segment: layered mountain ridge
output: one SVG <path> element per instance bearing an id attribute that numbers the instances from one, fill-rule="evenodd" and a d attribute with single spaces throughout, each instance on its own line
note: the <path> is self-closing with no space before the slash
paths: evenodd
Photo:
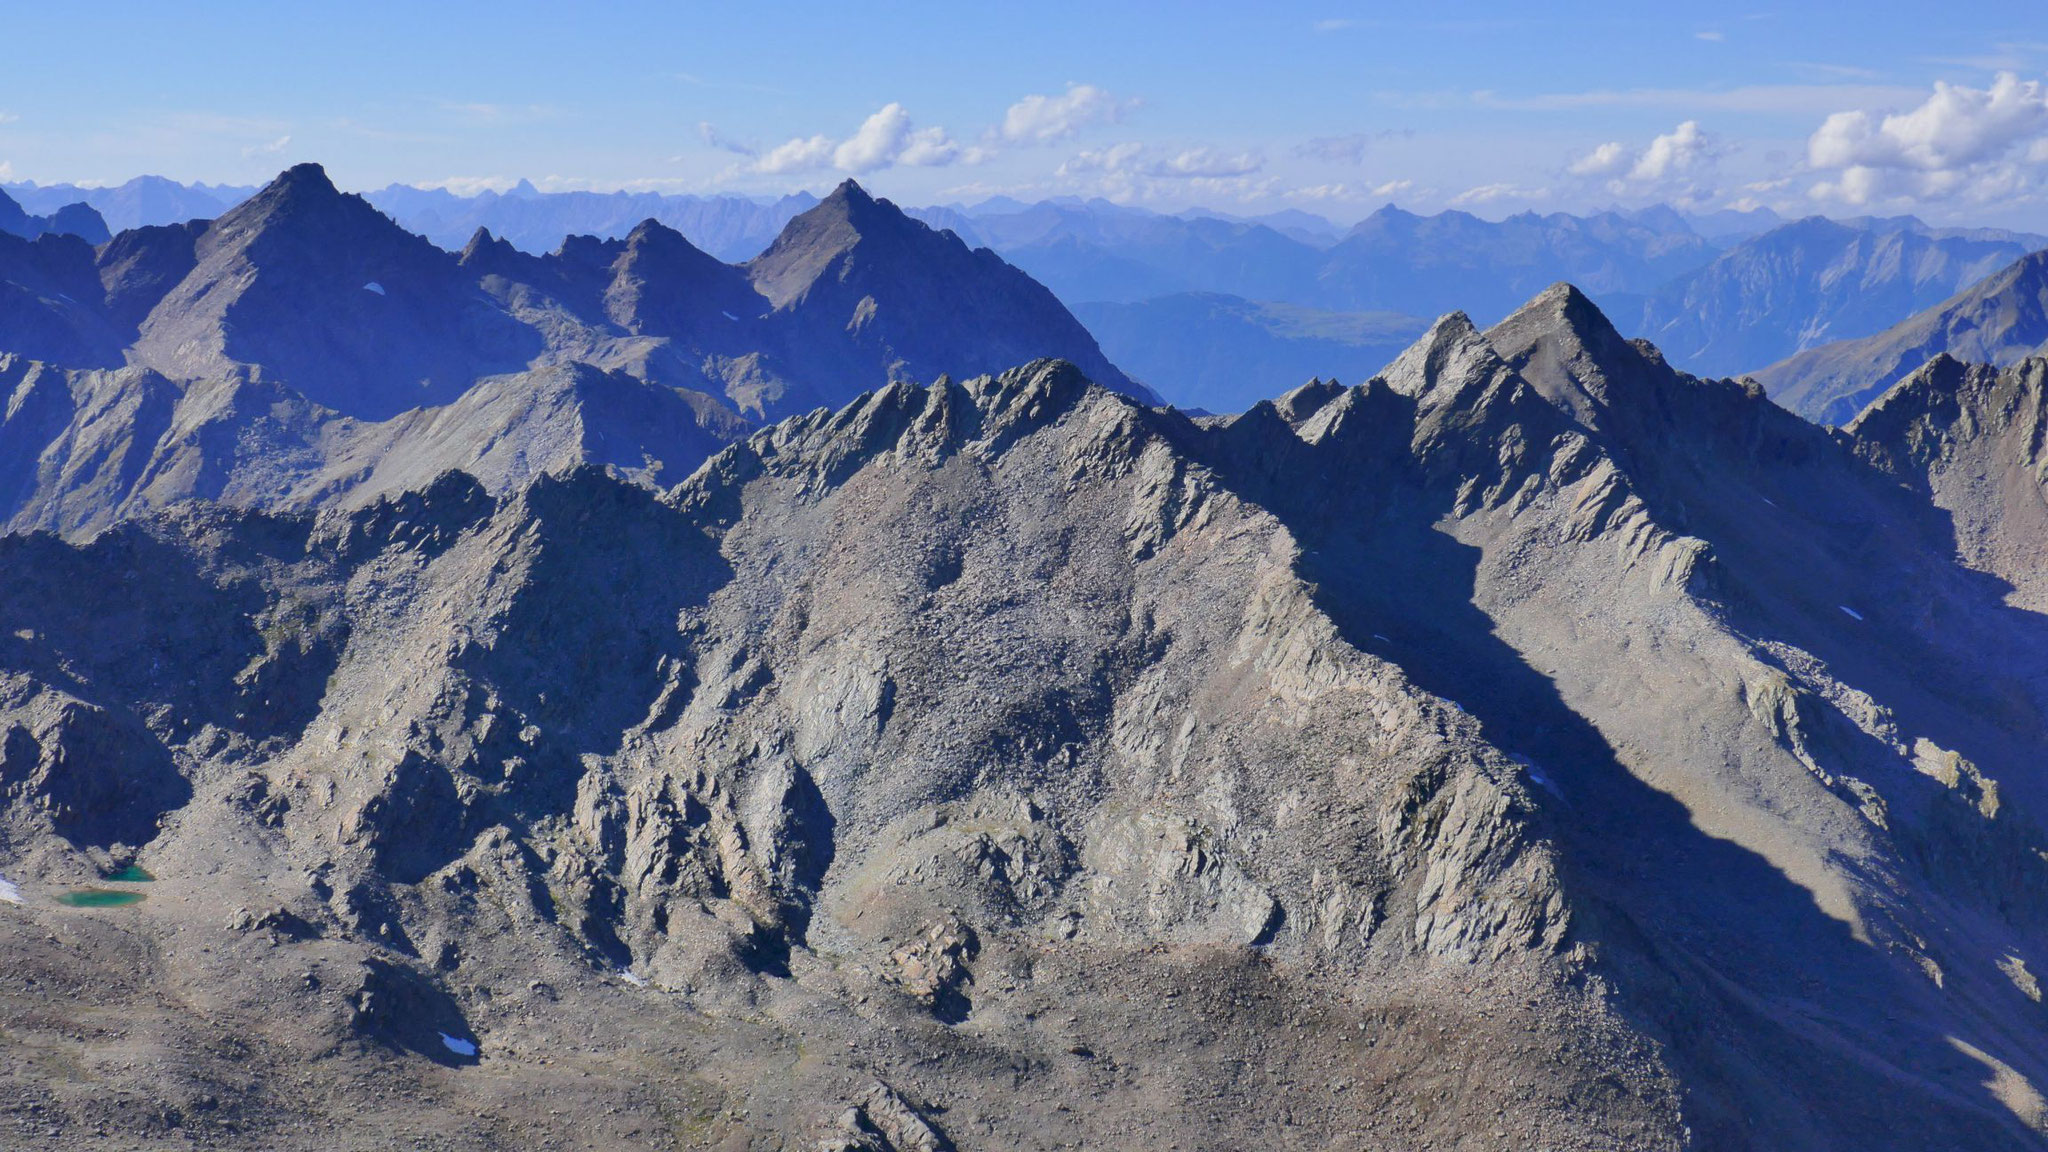
<path id="1" fill-rule="evenodd" d="M 1766 210 L 1688 216 L 1667 206 L 1485 219 L 1456 209 L 1423 216 L 1388 205 L 1349 229 L 1294 209 L 1249 219 L 1203 210 L 1167 214 L 1099 199 L 1053 198 L 1032 205 L 997 196 L 981 203 L 913 207 L 907 215 L 992 250 L 1051 289 L 1067 307 L 1114 328 L 1120 353 L 1109 358 L 1183 406 L 1235 412 L 1307 375 L 1360 378 L 1358 344 L 1293 336 L 1302 314 L 1331 314 L 1317 326 L 1354 327 L 1383 313 L 1425 317 L 1457 307 L 1489 322 L 1555 279 L 1580 284 L 1626 332 L 1656 341 L 1673 365 L 1702 376 L 1753 372 L 1829 342 L 1867 338 L 1954 295 L 2048 243 L 2048 238 L 2006 230 L 1932 227 L 1912 217 L 1783 220 Z M 629 192 L 543 192 L 523 181 L 512 189 L 460 195 L 447 189 L 394 185 L 366 194 L 368 203 L 442 247 L 457 250 L 481 229 L 523 254 L 553 254 L 565 235 L 622 241 L 652 219 L 724 262 L 754 260 L 795 218 L 820 204 L 808 192 L 774 200 Z M 223 214 L 261 190 L 189 185 L 144 176 L 117 188 L 9 185 L 43 212 L 75 199 L 97 206 L 117 227 L 181 226 Z M 1185 318 L 1198 307 L 1215 317 L 1198 356 L 1185 346 Z M 1840 424 L 1881 387 L 1826 417 Z M 1050 352 L 1079 356 L 1078 350 L 1033 348 L 1020 358 Z M 1245 303 L 1218 307 L 1216 296 L 1237 297 Z M 714 371 L 710 394 L 730 383 Z"/>
<path id="2" fill-rule="evenodd" d="M 885 387 L 751 432 L 672 485 L 574 467 L 479 478 L 414 470 L 378 495 L 282 514 L 201 502 L 144 510 L 84 543 L 31 534 L 0 539 L 6 874 L 27 901 L 0 921 L 19 978 L 122 1009 L 76 1034 L 21 985 L 0 985 L 0 1024 L 51 1054 L 8 1066 L 15 1092 L 67 1123 L 123 1127 L 169 1108 L 216 1146 L 311 1147 L 288 1113 L 367 1141 L 430 1129 L 457 1146 L 808 1144 L 832 1149 L 1506 1145 L 1646 1148 L 2035 1147 L 2048 1136 L 2040 989 L 2044 936 L 2043 628 L 2017 572 L 2040 483 L 1999 488 L 2007 548 L 1970 545 L 1939 467 L 2027 439 L 2039 364 L 1991 376 L 1939 362 L 1843 433 L 1814 428 L 1746 384 L 1688 377 L 1560 284 L 1483 330 L 1454 312 L 1361 386 L 1313 383 L 1224 419 L 1146 406 L 1060 361 Z M 767 303 L 839 314 L 895 256 L 842 243 L 868 206 L 848 198 L 746 274 Z M 478 238 L 463 263 L 507 262 L 493 291 L 533 316 L 597 285 L 624 316 L 660 300 L 600 247 L 551 262 L 574 291 L 506 271 L 519 259 Z M 53 896 L 133 863 L 155 876 L 144 904 L 82 914 Z M 51 1069 L 88 1058 L 129 1090 L 87 1096 Z M 226 1032 L 237 1054 L 157 1064 L 136 1036 L 191 1054 Z M 877 308 L 870 350 L 916 337 Z M 647 382 L 582 365 L 579 387 Z"/>
<path id="3" fill-rule="evenodd" d="M 1759 371 L 1757 375 L 1785 405 L 1826 423 L 1845 424 L 1890 388 L 1942 355 L 1970 362 L 2005 366 L 2048 351 L 2048 250 L 2024 256 L 1994 274 L 1870 337 L 1819 346 Z"/>
<path id="4" fill-rule="evenodd" d="M 292 509 L 345 491 L 373 496 L 385 479 L 463 467 L 487 476 L 524 476 L 532 468 L 481 463 L 516 456 L 547 470 L 600 462 L 677 477 L 753 422 L 845 400 L 892 379 L 974 374 L 1047 354 L 1070 358 L 1103 384 L 1152 397 L 1118 371 L 1050 294 L 1000 259 L 914 221 L 850 183 L 794 221 L 772 252 L 746 267 L 723 264 L 653 220 L 616 242 L 574 236 L 548 256 L 529 256 L 480 231 L 458 255 L 402 230 L 361 198 L 338 192 L 317 165 L 299 165 L 216 220 L 127 231 L 96 250 L 74 237 L 0 238 L 0 341 L 16 391 L 0 433 L 21 446 L 9 466 L 20 480 L 2 514 L 15 525 L 89 531 L 136 510 L 190 495 Z M 584 407 L 594 388 L 619 400 L 608 410 Z M 581 421 L 586 435 L 565 434 L 557 420 Z"/>

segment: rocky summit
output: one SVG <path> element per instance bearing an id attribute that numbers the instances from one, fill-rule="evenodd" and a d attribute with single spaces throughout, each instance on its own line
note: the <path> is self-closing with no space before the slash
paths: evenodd
<path id="1" fill-rule="evenodd" d="M 1232 417 L 1190 417 L 1061 358 L 945 375 L 930 301 L 973 288 L 964 317 L 1059 316 L 995 263 L 845 187 L 748 267 L 722 266 L 658 227 L 533 258 L 479 236 L 458 259 L 409 241 L 351 245 L 346 277 L 390 276 L 383 300 L 476 276 L 455 313 L 409 306 L 374 355 L 442 389 L 441 366 L 540 334 L 558 355 L 399 414 L 340 415 L 256 356 L 267 336 L 215 324 L 211 343 L 144 320 L 145 363 L 61 368 L 15 357 L 0 457 L 21 529 L 0 539 L 0 1134 L 62 1146 L 835 1149 L 1273 1148 L 1832 1149 L 2018 1148 L 2048 1145 L 2048 1060 L 2039 969 L 2048 968 L 2048 779 L 2041 775 L 2048 637 L 2039 609 L 2041 361 L 2001 371 L 1937 361 L 1840 432 L 1805 423 L 1749 384 L 1686 376 L 1560 284 L 1484 331 L 1454 312 L 1363 384 L 1311 383 Z M 740 348 L 687 303 L 761 300 L 728 324 L 805 331 L 806 365 L 888 362 L 924 373 L 704 444 L 707 426 L 653 390 L 679 348 Z M 302 172 L 190 238 L 186 316 L 233 284 L 251 310 L 328 293 L 334 277 L 253 274 L 286 219 L 375 230 L 369 215 Z M 883 297 L 905 264 L 958 260 L 902 312 Z M 175 252 L 124 260 L 120 283 L 168 282 L 188 239 L 160 237 Z M 478 340 L 416 358 L 405 339 L 444 326 Z M 797 384 L 740 391 L 771 413 Z"/>

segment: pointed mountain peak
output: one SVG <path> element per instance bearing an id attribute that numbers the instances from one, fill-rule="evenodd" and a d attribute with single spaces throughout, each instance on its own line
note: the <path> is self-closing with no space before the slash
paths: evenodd
<path id="1" fill-rule="evenodd" d="M 1627 343 L 1595 303 L 1571 283 L 1558 282 L 1539 294 L 1487 332 L 1487 337 L 1507 360 L 1513 361 L 1531 340 L 1548 336 L 1567 338 L 1584 348 L 1605 348 Z"/>
<path id="2" fill-rule="evenodd" d="M 1918 370 L 1889 387 L 1843 427 L 1846 432 L 1861 439 L 1885 439 L 1895 429 L 1938 407 L 1950 407 L 1969 382 L 1973 367 L 1944 351 L 1938 353 Z M 1996 369 L 1980 364 L 1975 370 L 1995 376 Z"/>
<path id="3" fill-rule="evenodd" d="M 792 220 L 792 224 L 807 219 L 819 221 L 845 222 L 864 235 L 880 230 L 907 226 L 926 227 L 888 200 L 874 197 L 853 179 L 847 179 L 813 207 Z"/>
<path id="4" fill-rule="evenodd" d="M 457 256 L 461 266 L 486 272 L 503 271 L 503 266 L 521 255 L 508 241 L 494 236 L 487 228 L 479 226 Z"/>
<path id="5" fill-rule="evenodd" d="M 745 276 L 739 269 L 726 264 L 695 246 L 681 232 L 650 217 L 635 227 L 624 241 L 623 251 L 614 267 L 621 275 L 634 276 L 660 275 L 681 276 L 700 292 L 708 291 L 710 284 L 717 283 L 724 294 L 745 283 Z M 748 290 L 748 309 L 758 303 Z M 726 299 L 723 306 L 732 307 L 732 299 Z"/>
<path id="6" fill-rule="evenodd" d="M 272 181 L 259 196 L 276 194 L 306 197 L 335 198 L 341 195 L 320 164 L 308 162 L 287 169 Z"/>
<path id="7" fill-rule="evenodd" d="M 1326 405 L 1344 393 L 1346 389 L 1335 380 L 1325 382 L 1318 377 L 1284 394 L 1274 404 L 1276 411 L 1289 425 L 1298 427 Z"/>
<path id="8" fill-rule="evenodd" d="M 625 239 L 625 252 L 627 260 L 640 259 L 655 256 L 668 260 L 680 260 L 696 265 L 723 264 L 691 243 L 683 233 L 653 218 L 647 218 L 634 227 Z"/>
<path id="9" fill-rule="evenodd" d="M 854 179 L 848 178 L 840 183 L 824 200 L 820 201 L 819 207 L 835 205 L 854 210 L 874 206 L 879 202 Z"/>
<path id="10" fill-rule="evenodd" d="M 398 229 L 360 197 L 341 193 L 318 163 L 305 163 L 287 169 L 251 198 L 220 216 L 217 231 L 220 236 L 227 237 L 262 231 L 270 222 L 293 218 L 329 220 L 378 216 L 393 229 Z"/>
<path id="11" fill-rule="evenodd" d="M 629 245 L 665 241 L 671 238 L 678 240 L 684 239 L 680 232 L 667 226 L 657 219 L 650 217 L 643 220 L 628 233 L 627 240 Z"/>
<path id="12" fill-rule="evenodd" d="M 746 265 L 758 289 L 779 307 L 802 295 L 830 264 L 864 242 L 875 241 L 885 248 L 906 248 L 942 235 L 908 215 L 890 201 L 875 199 L 850 178 L 814 207 L 791 219 L 767 250 Z M 966 252 L 965 245 L 953 237 L 949 242 Z"/>
<path id="13" fill-rule="evenodd" d="M 1392 390 L 1405 396 L 1418 397 L 1430 391 L 1439 381 L 1448 378 L 1463 378 L 1476 374 L 1490 374 L 1501 366 L 1500 358 L 1464 312 L 1458 310 L 1439 318 L 1425 334 L 1399 356 L 1381 375 Z"/>
<path id="14" fill-rule="evenodd" d="M 1594 410 L 1612 404 L 1613 380 L 1643 367 L 1647 357 L 1616 330 L 1592 300 L 1570 284 L 1560 282 L 1545 290 L 1484 334 L 1499 356 L 1547 398 L 1565 405 L 1590 426 L 1599 424 Z"/>

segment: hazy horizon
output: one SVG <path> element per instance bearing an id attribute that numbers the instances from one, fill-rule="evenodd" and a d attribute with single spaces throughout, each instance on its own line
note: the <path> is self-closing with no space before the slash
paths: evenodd
<path id="1" fill-rule="evenodd" d="M 1913 213 L 1933 223 L 2048 229 L 2048 49 L 2016 2 L 1975 6 L 1969 28 L 1930 5 L 1892 6 L 1843 22 L 1832 9 L 1674 15 L 1591 1 L 1536 19 L 1504 4 L 1473 4 L 1456 17 L 1394 18 L 1369 5 L 1281 3 L 1261 10 L 1105 11 L 1063 2 L 1005 14 L 921 4 L 887 21 L 827 4 L 796 3 L 778 17 L 631 3 L 582 20 L 536 5 L 355 6 L 344 18 L 275 10 L 238 0 L 191 14 L 116 3 L 94 37 L 80 37 L 54 9 L 16 14 L 19 42 L 39 45 L 0 82 L 0 180 L 115 184 L 144 171 L 191 183 L 249 185 L 296 161 L 320 159 L 344 187 L 508 188 L 524 177 L 540 188 L 763 195 L 829 187 L 848 174 L 902 204 L 1077 195 L 1171 211 L 1197 206 L 1247 216 L 1291 208 L 1352 220 L 1391 200 L 1420 213 L 1455 207 L 1496 216 L 1668 203 L 1695 211 L 1766 206 L 1785 216 Z M 192 67 L 195 59 L 235 60 L 234 69 Z"/>

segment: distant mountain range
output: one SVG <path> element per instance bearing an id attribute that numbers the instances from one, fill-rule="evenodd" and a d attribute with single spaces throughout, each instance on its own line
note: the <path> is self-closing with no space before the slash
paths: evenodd
<path id="1" fill-rule="evenodd" d="M 1935 359 L 1943 357 L 1996 366 L 2012 365 L 2027 357 L 2048 354 L 2048 250 L 2028 254 L 1978 283 L 1872 336 L 1814 347 L 1756 374 L 1780 403 L 1817 421 L 1845 425 L 1876 398 Z"/>
<path id="2" fill-rule="evenodd" d="M 403 229 L 361 197 L 338 192 L 317 165 L 299 165 L 216 220 L 130 229 L 95 249 L 76 236 L 0 237 L 0 388 L 11 393 L 0 430 L 13 473 L 0 480 L 0 521 L 77 532 L 190 495 L 288 509 L 413 481 L 456 467 L 504 484 L 591 463 L 637 474 L 689 468 L 760 421 L 840 404 L 891 381 L 972 375 L 1047 356 L 1067 359 L 1105 386 L 1158 402 L 1106 359 L 1088 333 L 1047 290 L 994 255 L 919 223 L 850 182 L 791 221 L 769 249 L 743 266 L 721 262 L 654 220 L 621 239 L 573 238 L 546 256 L 530 255 L 480 229 L 457 254 Z"/>
<path id="3" fill-rule="evenodd" d="M 1826 342 L 1873 334 L 1966 288 L 2029 252 L 2048 247 L 2048 237 L 1993 230 L 1931 229 L 1911 217 L 1838 221 L 1813 216 L 1738 243 L 1701 269 L 1666 284 L 1644 303 L 1639 321 L 1625 327 L 1657 344 L 1672 362 L 1700 375 L 1727 376 L 1753 370 Z"/>
<path id="4" fill-rule="evenodd" d="M 980 203 L 907 209 L 908 215 L 994 253 L 1048 288 L 1104 342 L 1112 360 L 1177 404 L 1232 412 L 1311 376 L 1357 379 L 1437 314 L 1459 308 L 1487 322 L 1556 280 L 1580 284 L 1627 334 L 1655 341 L 1673 366 L 1706 377 L 1757 372 L 1782 383 L 1837 354 L 1806 360 L 1798 369 L 1763 369 L 1828 343 L 1872 337 L 2048 244 L 2048 237 L 1994 230 L 1936 229 L 1909 217 L 1782 221 L 1767 210 L 1686 215 L 1665 206 L 1585 215 L 1525 213 L 1494 222 L 1455 210 L 1424 217 L 1388 205 L 1349 229 L 1299 209 L 1249 218 L 1199 210 L 1170 215 L 1101 200 L 1055 199 L 1031 204 L 999 196 Z M 819 200 L 807 194 L 768 199 L 647 193 L 542 192 L 524 183 L 471 196 L 394 184 L 362 198 L 441 249 L 460 250 L 480 227 L 514 254 L 573 263 L 593 243 L 620 243 L 647 220 L 657 221 L 721 263 L 751 261 Z M 36 223 L 0 228 L 22 235 L 65 230 L 102 244 L 89 212 L 127 230 L 216 217 L 257 190 L 141 177 L 115 188 L 7 185 Z M 1883 388 L 1826 386 L 1835 393 L 1814 407 L 1805 387 L 1788 402 L 1840 422 Z M 76 316 L 43 339 L 83 339 Z M 1919 366 L 1904 348 L 1892 380 Z"/>
<path id="5" fill-rule="evenodd" d="M 27 240 L 51 233 L 76 235 L 92 244 L 104 243 L 110 236 L 107 224 L 90 205 L 78 202 L 59 204 L 46 215 L 31 215 L 19 202 L 0 191 L 0 232 Z"/>
<path id="6" fill-rule="evenodd" d="M 257 193 L 260 188 L 222 185 L 184 184 L 159 176 L 144 175 L 115 186 L 85 186 L 67 183 L 40 185 L 32 182 L 10 183 L 0 186 L 30 212 L 52 213 L 69 203 L 84 203 L 98 212 L 107 227 L 116 232 L 147 226 L 177 224 L 196 219 L 212 219 Z"/>

